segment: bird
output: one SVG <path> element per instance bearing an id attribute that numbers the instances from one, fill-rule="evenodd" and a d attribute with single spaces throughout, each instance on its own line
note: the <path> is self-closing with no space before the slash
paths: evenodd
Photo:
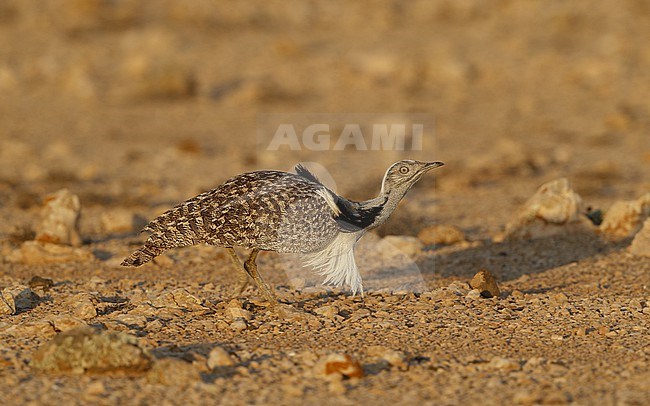
<path id="1" fill-rule="evenodd" d="M 425 173 L 445 164 L 439 161 L 427 162 L 412 160 L 400 160 L 389 167 L 384 174 L 378 196 L 364 201 L 349 200 L 333 192 L 302 164 L 295 165 L 294 172 L 271 170 L 254 171 L 232 177 L 219 186 L 180 203 L 153 220 L 142 231 L 151 233 L 143 245 L 122 261 L 121 266 L 136 267 L 145 264 L 168 249 L 206 244 L 225 248 L 234 266 L 239 272 L 239 285 L 235 295 L 241 295 L 251 279 L 271 306 L 278 305 L 277 299 L 257 270 L 256 259 L 261 250 L 301 254 L 304 265 L 308 266 L 325 278 L 323 283 L 338 286 L 348 285 L 352 295 L 363 294 L 362 280 L 354 258 L 355 245 L 364 234 L 386 222 L 404 196 Z M 249 249 L 250 253 L 243 264 L 234 247 Z"/>

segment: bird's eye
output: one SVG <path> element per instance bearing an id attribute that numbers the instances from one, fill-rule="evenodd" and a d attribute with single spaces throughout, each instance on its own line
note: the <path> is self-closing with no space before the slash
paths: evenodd
<path id="1" fill-rule="evenodd" d="M 407 166 L 403 166 L 399 168 L 399 172 L 402 174 L 406 174 L 409 173 L 409 169 L 410 170 Z"/>

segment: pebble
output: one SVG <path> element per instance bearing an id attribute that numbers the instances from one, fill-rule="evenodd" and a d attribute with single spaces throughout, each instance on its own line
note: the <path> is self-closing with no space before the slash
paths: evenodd
<path id="1" fill-rule="evenodd" d="M 239 307 L 231 307 L 227 309 L 229 314 L 233 320 L 239 320 L 250 321 L 252 318 L 252 314 L 250 311 L 243 309 Z"/>
<path id="2" fill-rule="evenodd" d="M 507 224 L 504 236 L 496 239 L 530 239 L 541 238 L 579 230 L 592 228 L 591 222 L 582 214 L 582 199 L 577 193 L 573 191 L 569 182 L 565 177 L 543 184 Z"/>
<path id="3" fill-rule="evenodd" d="M 455 281 L 448 285 L 446 289 L 451 292 L 458 296 L 465 296 L 470 292 L 471 288 L 467 283 L 459 281 Z"/>
<path id="4" fill-rule="evenodd" d="M 191 363 L 175 358 L 163 358 L 156 361 L 146 375 L 147 382 L 154 384 L 160 384 L 168 386 L 188 386 L 201 381 L 200 371 Z"/>
<path id="5" fill-rule="evenodd" d="M 645 220 L 642 228 L 635 236 L 630 246 L 629 250 L 633 255 L 650 257 L 650 218 Z"/>
<path id="6" fill-rule="evenodd" d="M 125 314 L 121 314 L 116 317 L 116 321 L 125 325 L 131 328 L 144 328 L 147 324 L 147 318 L 143 315 L 133 314 L 127 313 Z"/>
<path id="7" fill-rule="evenodd" d="M 230 354 L 223 348 L 217 346 L 212 349 L 209 354 L 207 362 L 207 367 L 211 370 L 217 367 L 232 366 L 236 364 Z"/>
<path id="8" fill-rule="evenodd" d="M 233 331 L 238 332 L 242 331 L 247 329 L 247 324 L 244 320 L 240 319 L 237 319 L 230 324 L 230 327 Z"/>
<path id="9" fill-rule="evenodd" d="M 486 298 L 496 297 L 500 297 L 500 290 L 494 276 L 490 271 L 486 269 L 482 269 L 473 277 L 469 284 L 472 288 L 478 290 L 480 293 L 480 295 Z"/>
<path id="10" fill-rule="evenodd" d="M 148 323 L 147 323 L 146 327 L 147 331 L 151 332 L 155 332 L 160 330 L 160 329 L 164 327 L 164 326 L 163 322 L 158 319 L 156 319 L 152 321 Z"/>
<path id="11" fill-rule="evenodd" d="M 335 305 L 326 305 L 313 310 L 316 314 L 324 316 L 329 319 L 333 319 L 337 316 L 339 315 L 339 311 L 340 311 L 339 307 Z"/>
<path id="12" fill-rule="evenodd" d="M 0 315 L 12 315 L 16 313 L 16 309 L 15 304 L 13 300 L 13 298 L 9 298 L 9 301 L 3 294 L 1 295 L 0 296 Z"/>
<path id="13" fill-rule="evenodd" d="M 86 320 L 91 319 L 97 316 L 97 311 L 95 306 L 98 301 L 95 297 L 88 293 L 84 292 L 72 296 L 66 300 L 68 304 L 73 306 L 73 315 L 78 318 Z"/>
<path id="14" fill-rule="evenodd" d="M 54 284 L 53 280 L 48 278 L 41 277 L 37 275 L 36 275 L 32 277 L 28 283 L 29 287 L 32 289 L 40 288 L 45 292 L 49 291 Z"/>
<path id="15" fill-rule="evenodd" d="M 78 229 L 78 223 L 81 207 L 79 198 L 66 189 L 62 189 L 45 198 L 45 205 L 42 211 L 42 220 L 36 229 L 36 240 L 42 242 L 48 243 L 69 245 L 77 247 L 81 246 L 82 242 Z"/>
<path id="16" fill-rule="evenodd" d="M 207 309 L 201 305 L 201 301 L 184 288 L 178 288 L 171 291 L 167 291 L 155 299 L 152 303 L 155 307 L 161 307 L 176 308 L 193 311 Z"/>
<path id="17" fill-rule="evenodd" d="M 13 285 L 15 286 L 8 287 L 2 290 L 0 294 L 0 314 L 12 315 L 17 313 L 17 312 L 31 309 L 38 305 L 40 299 L 39 296 L 28 287 L 23 285 Z"/>
<path id="18" fill-rule="evenodd" d="M 86 387 L 86 388 L 84 392 L 86 396 L 87 395 L 93 396 L 102 395 L 106 390 L 106 388 L 102 381 L 96 381 L 91 383 Z"/>
<path id="19" fill-rule="evenodd" d="M 464 233 L 454 226 L 438 224 L 430 226 L 423 229 L 418 233 L 418 238 L 425 246 L 442 244 L 449 245 L 465 241 L 465 237 Z"/>
<path id="20" fill-rule="evenodd" d="M 378 345 L 369 347 L 367 351 L 369 355 L 378 357 L 382 359 L 388 363 L 388 364 L 397 368 L 400 370 L 404 371 L 408 369 L 408 363 L 405 354 L 401 351 L 395 350 Z"/>
<path id="21" fill-rule="evenodd" d="M 629 307 L 634 310 L 637 311 L 641 312 L 645 306 L 644 307 L 645 303 L 640 299 L 634 298 L 635 299 L 631 299 L 629 303 Z"/>
<path id="22" fill-rule="evenodd" d="M 469 300 L 476 300 L 482 298 L 481 291 L 477 289 L 471 289 L 473 290 L 469 291 L 465 298 Z"/>
<path id="23" fill-rule="evenodd" d="M 31 366 L 37 369 L 52 373 L 71 373 L 75 374 L 107 372 L 131 372 L 147 370 L 151 365 L 151 357 L 138 345 L 136 337 L 121 333 L 109 331 L 99 331 L 90 327 L 80 327 L 61 333 L 52 340 L 40 347 L 32 357 Z"/>
<path id="24" fill-rule="evenodd" d="M 314 367 L 314 376 L 328 378 L 334 376 L 349 378 L 361 378 L 365 375 L 363 369 L 358 361 L 354 360 L 351 356 L 344 354 L 334 353 L 321 357 Z"/>
<path id="25" fill-rule="evenodd" d="M 67 315 L 60 315 L 52 318 L 50 321 L 56 331 L 61 332 L 72 330 L 79 327 L 83 327 L 87 326 L 85 322 L 79 318 Z"/>
<path id="26" fill-rule="evenodd" d="M 506 372 L 518 371 L 521 370 L 521 364 L 517 361 L 511 359 L 495 356 L 490 361 L 488 364 L 489 368 Z"/>
<path id="27" fill-rule="evenodd" d="M 599 228 L 600 232 L 611 237 L 621 238 L 632 237 L 641 229 L 644 222 L 650 215 L 650 193 L 647 193 L 636 200 L 615 202 L 605 214 L 603 221 Z"/>

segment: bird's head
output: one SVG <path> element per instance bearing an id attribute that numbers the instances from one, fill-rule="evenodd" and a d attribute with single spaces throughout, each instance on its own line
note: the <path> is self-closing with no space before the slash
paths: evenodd
<path id="1" fill-rule="evenodd" d="M 412 160 L 403 160 L 395 163 L 389 167 L 384 176 L 382 183 L 382 194 L 386 194 L 397 193 L 403 196 L 423 175 L 430 170 L 444 165 L 444 162 L 424 162 Z"/>

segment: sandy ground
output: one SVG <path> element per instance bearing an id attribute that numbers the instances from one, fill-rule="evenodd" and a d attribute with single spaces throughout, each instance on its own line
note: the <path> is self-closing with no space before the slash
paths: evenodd
<path id="1" fill-rule="evenodd" d="M 590 231 L 498 243 L 498 238 L 514 214 L 542 183 L 566 176 L 587 207 L 607 211 L 616 201 L 634 199 L 650 191 L 650 9 L 645 1 L 498 1 L 489 5 L 476 1 L 356 2 L 269 2 L 254 5 L 231 1 L 158 2 L 79 0 L 42 2 L 4 0 L 0 5 L 0 289 L 28 286 L 34 275 L 53 281 L 31 284 L 31 294 L 13 315 L 0 315 L 0 399 L 15 404 L 147 404 L 191 402 L 318 404 L 386 403 L 589 404 L 641 405 L 650 403 L 650 259 L 629 254 L 630 237 L 612 240 Z M 356 256 L 369 293 L 363 298 L 319 285 L 320 279 L 289 256 L 263 252 L 259 268 L 283 302 L 298 311 L 285 319 L 272 312 L 252 287 L 234 303 L 228 299 L 237 279 L 223 250 L 210 246 L 171 251 L 140 269 L 123 269 L 118 263 L 144 240 L 136 231 L 162 211 L 243 171 L 266 168 L 287 169 L 299 161 L 319 162 L 330 172 L 341 194 L 358 200 L 375 196 L 387 164 L 405 156 L 447 163 L 420 181 L 388 223 L 363 240 Z M 363 121 L 395 113 L 407 122 L 418 113 L 430 118 L 422 151 L 268 152 L 263 119 L 324 113 L 340 125 L 345 114 L 364 113 Z M 33 365 L 34 352 L 60 333 L 82 325 L 133 335 L 153 366 L 143 373 L 111 368 L 103 373 L 43 372 Z M 63 247 L 62 258 L 18 256 L 39 225 L 46 195 L 65 187 L 80 198 L 80 248 Z M 386 255 L 383 235 L 413 236 L 436 223 L 458 227 L 468 241 L 449 245 L 428 245 L 407 255 Z M 466 284 L 483 267 L 495 274 L 503 293 L 495 298 L 476 297 Z M 359 363 L 363 377 L 322 372 L 329 353 L 346 354 Z"/>

